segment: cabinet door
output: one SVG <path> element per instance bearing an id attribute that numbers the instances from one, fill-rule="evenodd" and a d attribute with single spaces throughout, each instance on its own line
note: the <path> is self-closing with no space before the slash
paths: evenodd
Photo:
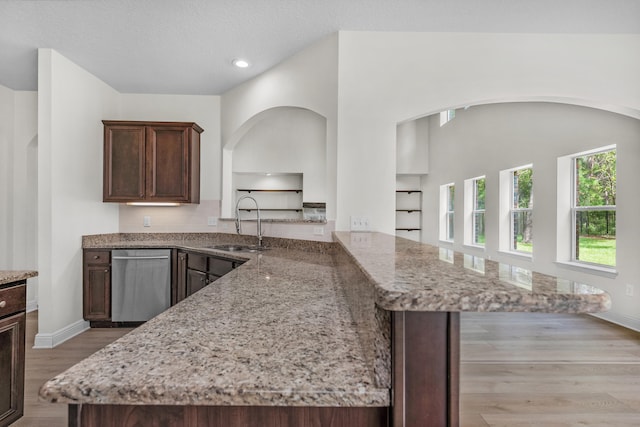
<path id="1" fill-rule="evenodd" d="M 140 200 L 145 196 L 145 126 L 105 125 L 104 132 L 104 159 L 103 202 L 124 202 Z"/>
<path id="2" fill-rule="evenodd" d="M 223 276 L 234 269 L 235 265 L 234 261 L 229 260 L 221 258 L 213 257 L 209 257 L 209 263 L 207 271 L 212 274 L 219 277 Z"/>
<path id="3" fill-rule="evenodd" d="M 110 285 L 110 275 L 111 271 L 109 265 L 88 265 L 84 267 L 83 308 L 84 319 L 90 321 L 111 320 L 110 306 L 111 304 Z"/>
<path id="4" fill-rule="evenodd" d="M 182 300 L 187 296 L 187 260 L 188 254 L 180 251 L 177 256 L 176 271 L 176 281 L 174 287 L 174 300 L 173 304 L 176 304 Z"/>
<path id="5" fill-rule="evenodd" d="M 23 312 L 0 320 L 0 427 L 7 426 L 11 424 L 23 415 L 24 399 L 24 366 L 25 330 L 25 314 Z"/>
<path id="6" fill-rule="evenodd" d="M 189 269 L 187 272 L 187 289 L 186 296 L 189 296 L 203 288 L 208 285 L 208 281 L 207 274 L 203 272 L 198 271 Z"/>
<path id="7" fill-rule="evenodd" d="M 148 126 L 146 132 L 147 143 L 146 150 L 146 157 L 147 201 L 166 201 L 189 202 L 189 127 Z"/>

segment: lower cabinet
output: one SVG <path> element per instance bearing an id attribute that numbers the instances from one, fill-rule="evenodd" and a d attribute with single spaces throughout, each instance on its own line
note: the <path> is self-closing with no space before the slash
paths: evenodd
<path id="1" fill-rule="evenodd" d="M 216 256 L 212 256 L 199 253 L 183 251 L 179 251 L 178 256 L 178 264 L 185 261 L 181 257 L 186 257 L 186 268 L 183 272 L 179 272 L 179 276 L 176 281 L 179 287 L 174 294 L 181 297 L 174 302 L 178 302 L 203 288 L 234 269 L 243 262 L 238 261 Z"/>
<path id="2" fill-rule="evenodd" d="M 243 262 L 217 256 L 213 256 L 196 252 L 174 249 L 172 256 L 171 304 L 173 305 L 203 288 L 234 269 Z M 108 327 L 118 325 L 112 321 L 111 314 L 111 251 L 103 249 L 84 249 L 83 254 L 83 316 L 85 320 L 90 321 L 92 326 Z"/>
<path id="3" fill-rule="evenodd" d="M 188 269 L 187 271 L 186 290 L 185 295 L 188 296 L 200 290 L 209 284 L 206 272 L 203 272 L 192 269 Z"/>
<path id="4" fill-rule="evenodd" d="M 86 321 L 111 321 L 111 269 L 110 258 L 111 252 L 108 250 L 85 250 L 83 253 L 83 316 Z"/>
<path id="5" fill-rule="evenodd" d="M 23 416 L 24 404 L 24 385 L 25 351 L 26 286 L 24 282 L 16 282 L 16 285 L 11 284 L 0 289 L 0 427 L 8 426 Z"/>

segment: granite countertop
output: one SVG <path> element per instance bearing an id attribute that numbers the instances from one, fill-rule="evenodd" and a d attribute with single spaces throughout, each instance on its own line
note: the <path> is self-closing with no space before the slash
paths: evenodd
<path id="1" fill-rule="evenodd" d="M 463 311 L 480 312 L 492 311 L 509 312 L 592 313 L 609 310 L 611 303 L 609 294 L 587 284 L 576 283 L 505 264 L 444 249 L 381 233 L 366 233 L 334 232 L 334 238 L 351 256 L 354 261 L 376 286 L 376 302 L 381 308 L 392 311 L 444 311 L 459 312 Z"/>
<path id="2" fill-rule="evenodd" d="M 38 275 L 37 271 L 27 270 L 0 270 L 0 285 L 2 285 L 27 279 Z"/>
<path id="3" fill-rule="evenodd" d="M 220 243 L 254 243 L 255 237 L 212 233 L 122 234 L 85 236 L 82 248 L 153 247 L 171 247 L 204 251 L 248 260 L 243 265 L 46 383 L 40 390 L 41 398 L 50 402 L 108 404 L 232 405 L 274 406 L 388 406 L 390 402 L 389 384 L 378 380 L 385 374 L 374 368 L 357 322 L 352 318 L 354 297 L 358 305 L 364 297 L 347 289 L 340 279 L 338 259 L 345 259 L 360 270 L 373 289 L 366 310 L 383 309 L 393 311 L 478 311 L 599 312 L 609 308 L 610 296 L 599 289 L 464 255 L 384 234 L 335 232 L 335 243 L 265 238 L 265 245 L 273 248 L 260 254 L 234 254 L 201 248 Z M 390 371 L 390 365 L 383 364 L 383 371 Z"/>
<path id="4" fill-rule="evenodd" d="M 389 389 L 376 387 L 372 369 L 365 359 L 344 295 L 336 283 L 332 255 L 279 248 L 274 248 L 261 254 L 242 254 L 249 260 L 238 268 L 46 383 L 40 390 L 41 398 L 54 402 L 73 403 L 203 405 L 311 406 L 389 406 Z"/>

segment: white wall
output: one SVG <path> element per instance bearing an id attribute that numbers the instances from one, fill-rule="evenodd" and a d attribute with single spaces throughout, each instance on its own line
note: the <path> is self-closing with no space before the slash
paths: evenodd
<path id="1" fill-rule="evenodd" d="M 0 211 L 0 269 L 28 270 L 37 270 L 37 92 L 16 91 L 0 86 L 0 206 L 4 207 Z M 37 278 L 31 278 L 27 284 L 27 309 L 35 309 L 37 297 Z"/>
<path id="2" fill-rule="evenodd" d="M 262 114 L 278 107 L 297 107 L 310 110 L 326 118 L 326 149 L 325 156 L 327 168 L 326 176 L 327 219 L 335 218 L 335 199 L 336 189 L 335 172 L 336 158 L 337 79 L 338 64 L 337 47 L 337 33 L 316 43 L 270 70 L 224 94 L 222 98 L 222 143 L 224 148 L 223 159 L 223 192 L 222 209 L 223 215 L 230 216 L 234 199 L 232 190 L 233 150 L 238 141 L 262 118 Z"/>
<path id="3" fill-rule="evenodd" d="M 185 204 L 178 207 L 143 207 L 120 205 L 119 212 L 119 232 L 218 232 L 217 226 L 208 226 L 207 218 L 211 216 L 220 217 L 221 179 L 220 106 L 220 96 L 121 94 L 120 99 L 120 119 L 125 120 L 154 121 L 182 121 L 195 122 L 205 130 L 201 135 L 201 204 Z M 143 227 L 143 216 L 151 216 L 151 227 Z"/>
<path id="4" fill-rule="evenodd" d="M 467 110 L 458 110 L 454 120 L 440 128 L 438 115 L 421 121 L 428 121 L 430 126 L 430 156 L 437 160 L 432 163 L 430 173 L 423 182 L 423 242 L 439 245 L 439 191 L 441 185 L 454 182 L 456 186 L 455 211 L 455 240 L 453 248 L 532 269 L 538 271 L 594 285 L 609 292 L 613 300 L 613 309 L 602 317 L 640 330 L 640 291 L 632 297 L 625 295 L 625 284 L 632 284 L 640 290 L 640 265 L 637 261 L 640 256 L 640 228 L 637 224 L 640 201 L 637 192 L 637 184 L 640 180 L 640 120 L 600 110 L 563 104 L 541 103 L 507 103 L 471 107 Z M 617 144 L 617 277 L 573 270 L 555 262 L 563 257 L 557 253 L 557 158 L 605 146 Z M 499 171 L 533 163 L 534 188 L 533 227 L 534 254 L 532 260 L 499 252 Z M 464 180 L 481 175 L 486 175 L 486 245 L 484 251 L 464 246 Z"/>
<path id="5" fill-rule="evenodd" d="M 279 108 L 273 113 L 253 125 L 237 143 L 233 151 L 233 172 L 250 173 L 303 173 L 303 202 L 326 202 L 326 119 L 319 115 L 306 109 L 294 108 Z"/>
<path id="6" fill-rule="evenodd" d="M 13 210 L 6 208 L 10 206 L 13 198 L 13 189 L 11 184 L 11 180 L 13 171 L 13 150 L 14 128 L 14 91 L 0 85 L 0 204 L 3 208 L 0 211 L 0 269 L 11 269 L 13 262 L 12 250 L 13 236 L 11 227 L 13 220 Z"/>
<path id="7" fill-rule="evenodd" d="M 103 204 L 102 197 L 103 117 L 119 117 L 119 93 L 52 49 L 38 49 L 38 232 L 39 310 L 39 326 L 35 346 L 49 347 L 86 326 L 82 320 L 82 263 L 81 236 L 88 234 L 118 232 L 118 206 Z"/>
<path id="8" fill-rule="evenodd" d="M 15 91 L 15 120 L 13 166 L 13 197 L 11 205 L 13 212 L 12 230 L 13 234 L 13 262 L 12 269 L 23 270 L 37 270 L 38 265 L 37 236 L 38 215 L 37 206 L 38 191 L 37 187 L 38 149 L 37 92 L 25 91 Z M 27 309 L 35 309 L 37 303 L 38 277 L 27 280 Z"/>
<path id="9" fill-rule="evenodd" d="M 368 216 L 373 229 L 392 234 L 394 221 L 395 145 L 397 123 L 450 108 L 506 100 L 561 100 L 605 108 L 640 118 L 640 54 L 640 35 L 510 34 L 384 33 L 344 31 L 339 33 L 339 81 L 337 179 L 338 184 L 336 230 L 348 229 L 350 215 Z M 431 155 L 431 166 L 438 160 Z"/>
<path id="10" fill-rule="evenodd" d="M 396 130 L 396 174 L 424 174 L 428 173 L 429 162 L 428 155 L 428 150 L 429 138 L 428 129 L 421 126 L 419 121 L 415 120 L 409 120 L 409 121 L 398 124 Z"/>

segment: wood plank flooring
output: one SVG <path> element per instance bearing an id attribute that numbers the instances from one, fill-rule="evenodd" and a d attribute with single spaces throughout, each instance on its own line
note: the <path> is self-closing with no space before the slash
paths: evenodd
<path id="1" fill-rule="evenodd" d="M 93 329 L 89 330 L 61 344 L 53 349 L 33 349 L 34 338 L 37 331 L 37 311 L 27 314 L 26 328 L 25 375 L 25 415 L 15 423 L 11 427 L 66 427 L 68 422 L 67 417 L 67 405 L 42 402 L 38 400 L 38 391 L 42 384 L 106 345 L 129 332 L 133 328 Z"/>
<path id="2" fill-rule="evenodd" d="M 588 316 L 516 313 L 463 313 L 461 332 L 461 427 L 510 426 L 599 426 L 640 426 L 640 334 Z M 67 425 L 66 405 L 38 402 L 37 390 L 45 381 L 132 329 L 92 329 L 66 342 L 54 349 L 38 350 L 31 349 L 37 326 L 37 312 L 27 314 L 27 328 L 25 416 L 12 426 L 62 427 Z"/>
<path id="3" fill-rule="evenodd" d="M 527 313 L 466 313 L 462 315 L 461 338 L 461 424 L 466 427 L 503 426 L 515 427 L 520 426 L 640 426 L 640 334 L 588 316 Z"/>

